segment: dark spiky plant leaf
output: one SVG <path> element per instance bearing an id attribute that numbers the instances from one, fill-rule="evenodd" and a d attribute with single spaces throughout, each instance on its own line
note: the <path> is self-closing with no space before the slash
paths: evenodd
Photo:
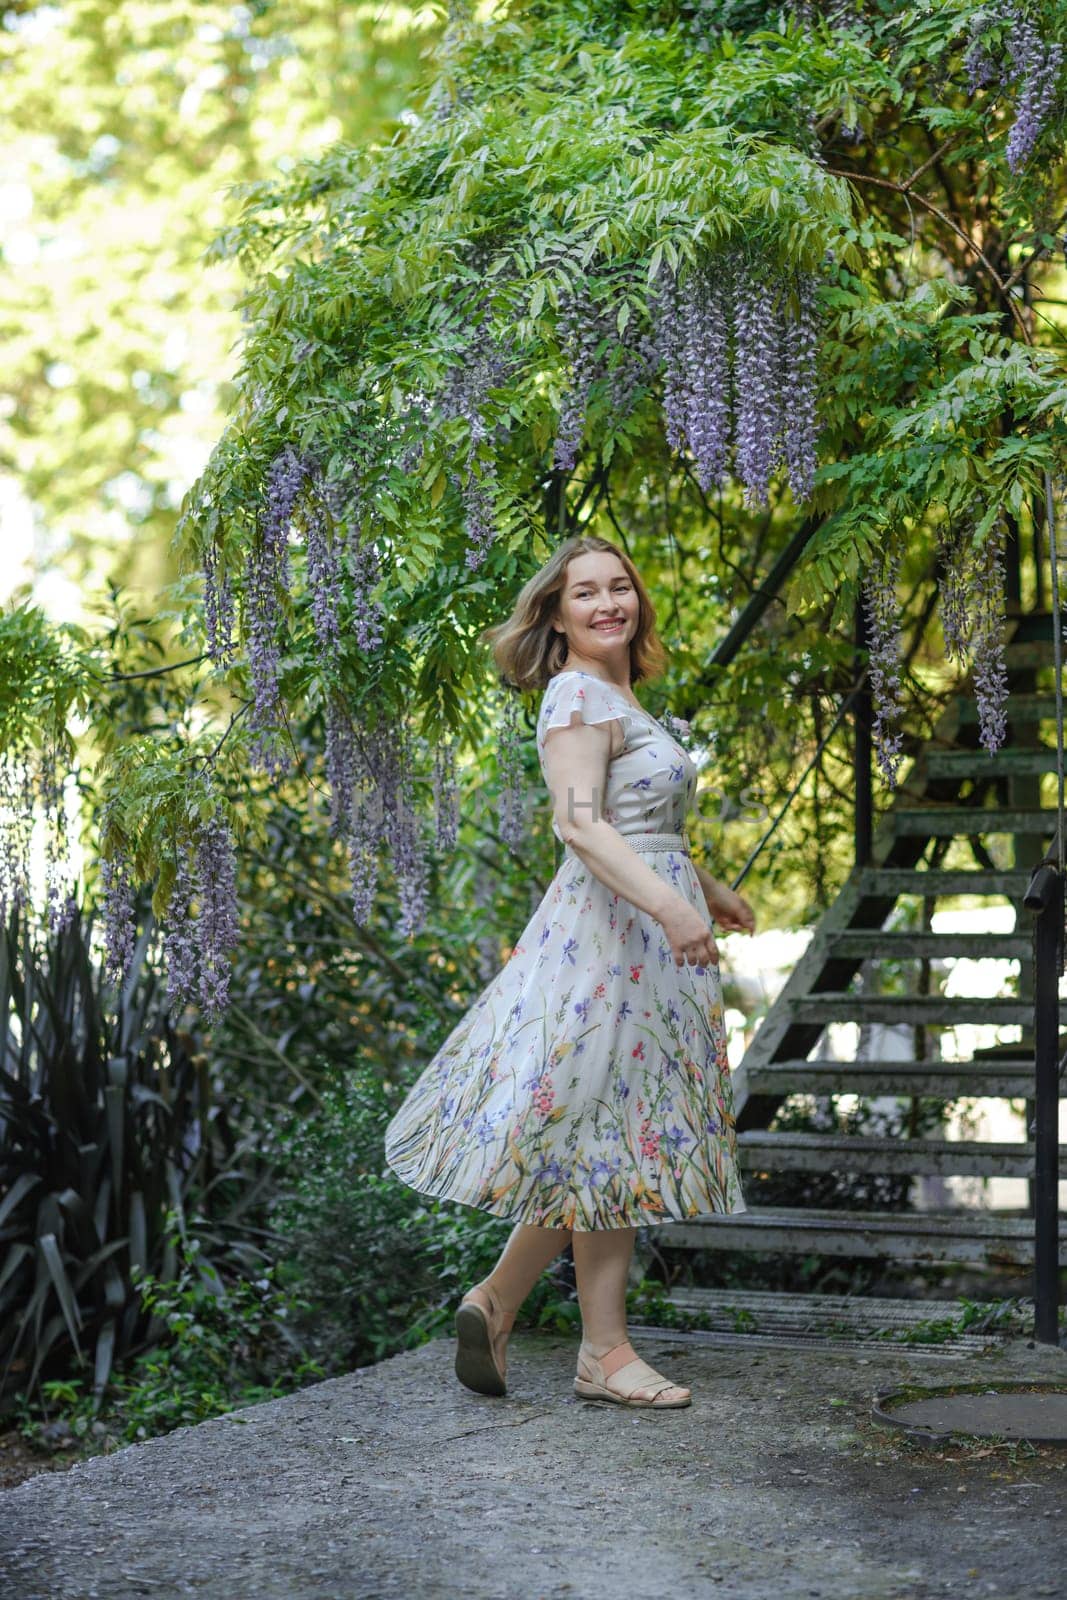
<path id="1" fill-rule="evenodd" d="M 99 1401 L 116 1360 L 150 1342 L 158 1331 L 142 1307 L 130 1274 L 135 1265 L 166 1282 L 177 1276 L 174 1244 L 166 1231 L 169 1213 L 183 1232 L 193 1206 L 204 1212 L 207 1200 L 247 1186 L 227 1118 L 212 1101 L 211 1083 L 196 1039 L 172 1021 L 163 983 L 147 957 L 156 927 L 147 904 L 138 918 L 143 928 L 122 989 L 117 992 L 91 954 L 92 913 L 40 941 L 15 906 L 0 941 L 0 1402 L 16 1391 L 31 1395 L 44 1377 L 73 1364 L 91 1367 Z M 203 1274 L 218 1270 L 210 1256 L 227 1254 L 226 1218 L 198 1217 Z"/>

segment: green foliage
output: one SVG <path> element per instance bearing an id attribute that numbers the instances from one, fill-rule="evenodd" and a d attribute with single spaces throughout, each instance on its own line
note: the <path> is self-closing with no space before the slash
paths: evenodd
<path id="1" fill-rule="evenodd" d="M 172 1023 L 147 951 L 154 926 L 147 915 L 124 989 L 116 995 L 91 955 L 92 917 L 76 919 L 41 949 L 16 908 L 0 943 L 0 1349 L 2 1391 L 34 1395 L 43 1379 L 76 1366 L 90 1373 L 94 1397 L 100 1401 L 114 1364 L 152 1334 L 134 1292 L 134 1271 L 172 1280 L 179 1269 L 175 1249 L 165 1232 L 168 1212 L 197 1217 L 197 1207 L 213 1205 L 222 1224 L 227 1205 L 249 1206 L 260 1178 L 232 1136 L 195 1038 Z M 221 1263 L 230 1258 L 231 1240 L 201 1217 L 201 1237 Z M 252 1244 L 237 1241 L 237 1258 L 256 1258 Z"/>
<path id="2" fill-rule="evenodd" d="M 1033 1329 L 1033 1316 L 1016 1296 L 989 1301 L 973 1301 L 961 1295 L 959 1301 L 963 1309 L 958 1317 L 929 1318 L 917 1322 L 906 1328 L 880 1328 L 865 1336 L 900 1343 L 931 1343 L 948 1342 L 964 1333 L 1022 1334 Z"/>
<path id="3" fill-rule="evenodd" d="M 74 1439 L 91 1443 L 102 1434 L 114 1446 L 133 1443 L 289 1393 L 322 1376 L 322 1369 L 303 1353 L 289 1330 L 295 1313 L 307 1308 L 277 1284 L 275 1269 L 269 1265 L 257 1279 L 238 1278 L 227 1285 L 203 1259 L 200 1241 L 183 1235 L 172 1213 L 166 1236 L 180 1269 L 176 1278 L 165 1282 L 135 1266 L 131 1276 L 142 1316 L 160 1326 L 156 1342 L 112 1371 L 103 1398 L 79 1377 L 46 1380 L 34 1402 L 21 1395 L 14 1412 L 21 1434 L 31 1443 L 41 1444 L 58 1414 Z"/>
<path id="4" fill-rule="evenodd" d="M 870 0 L 838 28 L 772 4 L 638 6 L 606 0 L 514 0 L 479 20 L 456 13 L 419 81 L 405 29 L 441 20 L 440 6 L 374 40 L 395 84 L 385 138 L 355 119 L 363 35 L 319 3 L 272 5 L 241 21 L 224 6 L 201 8 L 198 32 L 172 4 L 118 16 L 86 0 L 42 12 L 40 40 L 8 19 L 19 54 L 5 114 L 43 110 L 41 70 L 58 37 L 76 40 L 61 69 L 93 112 L 86 120 L 56 98 L 47 127 L 64 158 L 49 181 L 27 148 L 44 217 L 64 218 L 77 164 L 89 207 L 114 189 L 132 216 L 141 183 L 159 207 L 177 190 L 188 228 L 164 260 L 183 285 L 172 312 L 189 324 L 194 256 L 215 228 L 217 271 L 248 270 L 244 333 L 228 425 L 192 494 L 170 552 L 185 576 L 158 588 L 154 619 L 122 617 L 112 661 L 102 640 L 78 755 L 97 757 L 92 798 L 109 801 L 103 850 L 127 850 L 163 915 L 176 844 L 203 814 L 211 768 L 242 847 L 263 849 L 272 787 L 248 781 L 248 666 L 188 672 L 140 718 L 122 707 L 130 677 L 202 651 L 198 572 L 209 545 L 240 595 L 269 463 L 286 442 L 319 459 L 340 496 L 359 490 L 333 531 L 374 540 L 383 563 L 384 644 L 370 659 L 356 647 L 352 596 L 342 609 L 342 648 L 334 663 L 321 662 L 310 617 L 304 549 L 294 543 L 295 592 L 286 609 L 282 691 L 290 720 L 319 716 L 327 693 L 341 697 L 358 725 L 411 719 L 430 745 L 451 730 L 481 769 L 492 708 L 479 638 L 559 534 L 583 527 L 623 537 L 667 613 L 672 705 L 717 739 L 715 780 L 729 796 L 755 785 L 769 808 L 812 740 L 800 708 L 849 681 L 848 623 L 860 580 L 892 542 L 907 539 L 916 577 L 927 571 L 940 529 L 962 519 L 979 544 L 1002 514 L 1019 526 L 1035 518 L 1043 473 L 1064 464 L 1062 337 L 1052 300 L 1065 206 L 1061 106 L 1018 176 L 1003 159 L 1014 93 L 968 90 L 961 59 L 978 6 L 963 0 L 906 7 Z M 800 510 L 782 493 L 764 515 L 746 511 L 731 488 L 711 504 L 664 443 L 659 394 L 640 391 L 631 415 L 613 412 L 606 383 L 593 387 L 580 463 L 569 485 L 548 468 L 567 373 L 556 324 L 561 293 L 580 287 L 611 308 L 621 343 L 649 329 L 648 283 L 662 262 L 684 269 L 698 250 L 729 244 L 800 265 L 828 264 L 820 401 L 823 430 L 809 541 L 785 600 L 721 681 L 704 666 L 711 647 L 794 531 Z M 188 390 L 138 346 L 76 363 L 77 379 L 54 391 L 48 372 L 63 331 L 43 321 L 15 360 L 29 448 L 8 454 L 54 521 L 119 477 L 119 457 L 152 483 L 146 533 L 173 526 L 173 479 L 144 465 Z M 490 391 L 480 419 L 427 417 L 449 374 L 472 359 L 474 329 L 516 360 L 512 376 Z M 320 47 L 341 139 L 323 133 L 269 174 L 263 126 L 317 126 L 304 92 Z M 478 571 L 467 569 L 465 511 L 456 465 L 471 454 L 491 482 L 500 535 Z M 39 727 L 13 629 L 0 657 L 5 726 Z M 55 717 L 84 709 L 39 639 L 33 648 Z M 123 417 L 131 391 L 141 397 L 123 452 L 78 419 Z M 832 776 L 824 775 L 821 832 L 836 838 L 844 813 Z M 84 474 L 66 472 L 45 436 L 93 450 Z M 1033 7 L 1043 38 L 1064 38 L 1060 7 Z M 795 806 L 794 858 L 813 824 L 807 796 Z M 93 212 L 102 270 L 111 274 L 110 233 Z M 55 304 L 60 286 L 47 274 L 24 289 Z M 696 841 L 721 856 L 725 842 L 714 823 Z M 129 94 L 154 106 L 150 120 L 129 116 Z M 915 712 L 930 690 L 919 678 L 906 684 Z M 123 319 L 101 313 L 80 324 L 109 331 Z M 223 209 L 219 179 L 225 161 L 235 182 Z M 204 339 L 216 380 L 228 358 Z M 134 87 L 116 90 L 116 61 Z"/>
<path id="5" fill-rule="evenodd" d="M 34 749 L 58 743 L 67 761 L 74 755 L 71 724 L 89 713 L 98 674 L 93 663 L 88 632 L 72 625 L 51 626 L 39 608 L 26 602 L 0 614 L 0 752 L 21 748 Z"/>
<path id="6" fill-rule="evenodd" d="M 927 568 L 941 526 L 965 518 L 980 544 L 1000 516 L 1028 517 L 1047 472 L 1066 461 L 1060 350 L 1040 344 L 1051 329 L 1018 309 L 1018 281 L 1048 260 L 1064 181 L 1059 165 L 1011 177 L 1001 155 L 1012 106 L 967 93 L 960 59 L 974 7 L 868 7 L 855 29 L 800 26 L 773 8 L 740 7 L 728 28 L 687 7 L 636 8 L 567 1 L 503 7 L 489 22 L 456 24 L 421 101 L 387 148 L 339 144 L 282 180 L 250 186 L 220 248 L 251 272 L 235 415 L 186 505 L 176 544 L 191 571 L 210 545 L 238 588 L 271 461 L 286 442 L 318 460 L 348 508 L 337 512 L 337 537 L 373 538 L 385 566 L 375 597 L 385 609 L 385 642 L 369 661 L 348 640 L 332 665 L 319 662 L 298 588 L 290 621 L 287 696 L 341 693 L 357 721 L 412 716 L 429 741 L 451 728 L 474 747 L 484 663 L 476 640 L 559 532 L 587 526 L 621 534 L 655 588 L 668 583 L 663 550 L 671 551 L 672 670 L 683 709 L 706 708 L 725 787 L 735 795 L 766 770 L 765 725 L 780 722 L 782 769 L 798 738 L 796 701 L 816 694 L 839 664 L 859 583 L 888 544 L 906 538 Z M 821 363 L 822 458 L 812 511 L 816 526 L 790 588 L 788 648 L 760 642 L 713 698 L 699 662 L 740 595 L 788 534 L 797 514 L 784 496 L 761 525 L 729 490 L 714 509 L 665 446 L 659 394 L 641 390 L 630 416 L 613 413 L 607 384 L 593 385 L 582 456 L 570 489 L 549 471 L 557 416 L 569 379 L 556 325 L 561 295 L 582 287 L 613 310 L 621 342 L 649 329 L 649 284 L 662 261 L 684 270 L 698 250 L 742 242 L 755 256 L 813 266 L 830 259 Z M 516 363 L 473 419 L 430 409 L 452 372 L 476 357 L 475 333 Z M 467 570 L 465 508 L 457 460 L 490 469 L 499 535 L 477 572 Z M 980 246 L 968 233 L 955 172 L 982 184 L 989 231 Z M 949 106 L 955 115 L 933 157 L 927 127 Z M 925 225 L 921 253 L 905 224 Z"/>
<path id="7" fill-rule="evenodd" d="M 512 554 L 541 540 L 541 499 L 559 405 L 568 381 L 555 323 L 560 296 L 586 283 L 615 309 L 620 336 L 649 328 L 648 289 L 663 259 L 676 268 L 705 247 L 744 241 L 763 255 L 815 267 L 829 247 L 858 269 L 848 188 L 825 173 L 809 134 L 801 138 L 796 104 L 779 96 L 784 48 L 818 104 L 839 102 L 850 58 L 812 50 L 805 34 L 752 36 L 746 52 L 699 54 L 677 27 L 653 31 L 634 24 L 608 44 L 588 39 L 598 13 L 585 5 L 508 8 L 490 25 L 463 30 L 450 51 L 448 72 L 427 86 L 424 115 L 412 118 L 388 150 L 342 146 L 298 168 L 289 182 L 256 185 L 245 193 L 241 222 L 223 241 L 257 276 L 244 301 L 248 322 L 236 414 L 187 507 L 178 538 L 188 561 L 199 561 L 210 540 L 237 582 L 266 468 L 287 439 L 320 459 L 341 483 L 357 461 L 363 501 L 391 558 L 386 610 L 429 602 L 442 564 L 461 572 L 466 547 L 461 492 L 446 468 L 462 454 L 493 461 L 501 526 L 487 573 L 493 581 L 510 576 Z M 518 364 L 514 379 L 491 390 L 480 443 L 469 418 L 428 419 L 416 401 L 437 394 L 451 367 L 469 357 L 472 330 L 483 318 L 490 344 L 504 344 Z M 664 455 L 658 403 L 644 394 L 634 417 L 615 417 L 599 392 L 590 409 L 590 455 L 606 469 L 618 452 L 647 464 Z M 447 675 L 461 681 L 468 651 L 457 640 Z M 399 463 L 412 446 L 420 452 L 414 472 Z M 763 66 L 754 83 L 743 75 L 752 59 Z M 462 290 L 471 301 L 465 316 L 455 306 Z M 475 245 L 488 253 L 484 266 L 472 260 Z"/>

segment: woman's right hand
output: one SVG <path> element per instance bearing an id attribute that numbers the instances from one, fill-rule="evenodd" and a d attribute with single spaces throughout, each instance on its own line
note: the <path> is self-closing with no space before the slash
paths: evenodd
<path id="1" fill-rule="evenodd" d="M 698 909 L 680 895 L 676 895 L 659 921 L 668 940 L 677 966 L 719 964 L 719 953 L 711 930 Z"/>

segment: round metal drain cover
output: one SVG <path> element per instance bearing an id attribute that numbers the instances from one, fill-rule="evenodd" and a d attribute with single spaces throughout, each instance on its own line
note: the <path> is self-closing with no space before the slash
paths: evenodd
<path id="1" fill-rule="evenodd" d="M 1028 1441 L 1032 1443 L 1067 1443 L 1067 1386 L 1045 1383 L 998 1384 L 978 1383 L 949 1385 L 937 1388 L 908 1384 L 876 1394 L 871 1414 L 876 1422 L 909 1432 L 920 1442 L 942 1441 L 953 1435 Z"/>

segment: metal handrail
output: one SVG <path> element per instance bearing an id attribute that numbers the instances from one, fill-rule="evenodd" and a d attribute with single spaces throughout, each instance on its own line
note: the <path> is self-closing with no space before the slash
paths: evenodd
<path id="1" fill-rule="evenodd" d="M 706 671 L 696 680 L 696 684 L 707 683 L 710 672 L 728 665 L 754 630 L 757 623 L 778 595 L 785 579 L 797 564 L 804 550 L 823 523 L 818 517 L 806 520 L 774 561 L 763 583 L 756 585 L 741 612 L 708 659 Z"/>

